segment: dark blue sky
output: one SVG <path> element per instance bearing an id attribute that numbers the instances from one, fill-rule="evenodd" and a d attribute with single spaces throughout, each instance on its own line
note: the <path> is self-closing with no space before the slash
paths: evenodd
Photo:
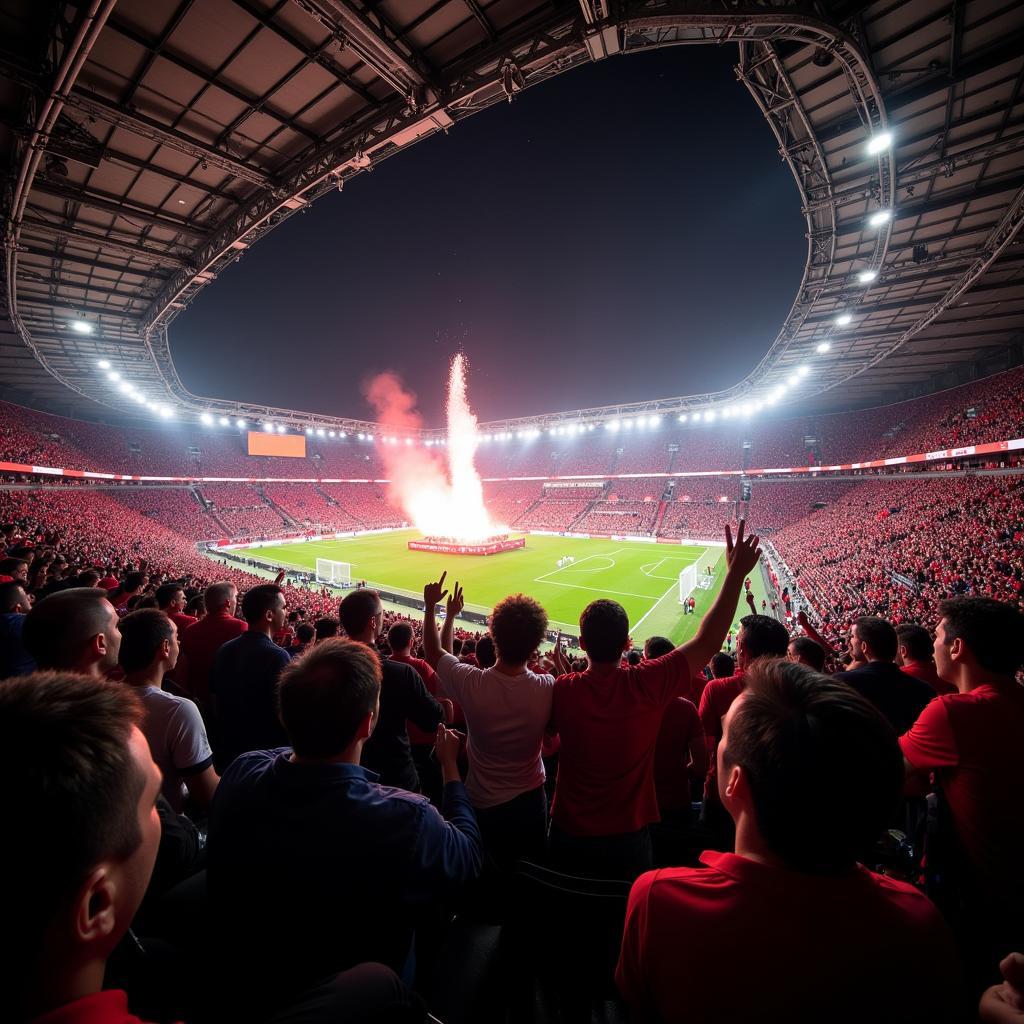
<path id="1" fill-rule="evenodd" d="M 395 369 L 417 393 L 429 425 L 440 425 L 447 358 L 461 347 L 470 358 L 470 399 L 483 420 L 728 387 L 755 365 L 775 336 L 798 288 L 807 249 L 797 190 L 766 123 L 732 72 L 737 52 L 731 47 L 688 47 L 610 59 L 568 73 L 401 153 L 277 228 L 200 296 L 171 327 L 173 356 L 185 385 L 198 394 L 370 418 L 360 389 L 371 373 Z"/>

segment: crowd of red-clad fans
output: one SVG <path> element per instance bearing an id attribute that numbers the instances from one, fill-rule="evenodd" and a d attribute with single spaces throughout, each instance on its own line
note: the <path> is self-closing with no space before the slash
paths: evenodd
<path id="1" fill-rule="evenodd" d="M 163 525 L 185 511 L 171 505 L 134 508 L 101 491 L 0 490 L 0 781 L 11 834 L 0 845 L 10 943 L 3 962 L 5 1019 L 57 1024 L 192 1020 L 292 1022 L 529 1021 L 1012 1021 L 1024 1016 L 1024 687 L 1024 622 L 1020 610 L 1021 485 L 1014 477 L 868 484 L 833 492 L 824 508 L 788 523 L 796 505 L 780 490 L 769 494 L 776 549 L 821 603 L 832 632 L 758 610 L 749 583 L 759 566 L 758 538 L 725 529 L 727 567 L 718 596 L 702 599 L 697 631 L 680 646 L 658 636 L 633 650 L 627 613 L 614 600 L 595 599 L 580 615 L 580 653 L 550 646 L 546 610 L 527 594 L 498 602 L 485 633 L 456 628 L 465 596 L 451 578 L 425 584 L 422 623 L 385 611 L 375 591 L 356 586 L 343 598 L 269 582 L 199 555 L 186 536 Z M 735 635 L 731 623 L 745 599 L 750 608 Z"/>

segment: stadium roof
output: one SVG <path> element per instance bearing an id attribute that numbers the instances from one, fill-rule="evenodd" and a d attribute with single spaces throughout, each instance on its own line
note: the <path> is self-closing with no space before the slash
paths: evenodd
<path id="1" fill-rule="evenodd" d="M 191 411 L 275 417 L 301 427 L 310 415 L 192 396 L 175 373 L 168 333 L 176 314 L 267 231 L 381 160 L 535 84 L 590 61 L 672 45 L 735 44 L 738 76 L 762 111 L 794 176 L 807 220 L 807 266 L 791 311 L 756 371 L 727 392 L 649 403 L 653 411 L 762 399 L 792 380 L 787 396 L 805 409 L 883 403 L 1020 358 L 1024 311 L 1024 95 L 1024 4 L 991 0 L 790 3 L 580 0 L 93 0 L 48 4 L 32 0 L 0 0 L 0 160 L 9 176 L 3 193 L 5 322 L 0 325 L 0 389 L 9 399 L 80 415 L 96 415 L 95 402 L 135 416 L 144 400 Z M 867 144 L 887 131 L 895 144 L 870 155 Z M 123 380 L 110 382 L 98 361 L 107 360 Z M 358 421 L 317 416 L 316 422 L 358 426 Z M 871 224 L 878 211 L 892 211 L 891 219 Z"/>

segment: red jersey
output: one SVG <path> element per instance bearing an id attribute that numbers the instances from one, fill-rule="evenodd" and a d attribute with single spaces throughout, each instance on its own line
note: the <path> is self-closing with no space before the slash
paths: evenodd
<path id="1" fill-rule="evenodd" d="M 121 990 L 103 990 L 80 998 L 32 1019 L 31 1024 L 142 1024 L 139 1018 L 129 1012 L 126 993 Z"/>
<path id="2" fill-rule="evenodd" d="M 203 703 L 209 698 L 209 676 L 215 655 L 223 644 L 247 631 L 248 625 L 245 621 L 228 615 L 225 610 L 209 613 L 202 619 L 186 629 L 181 638 L 181 651 L 186 660 L 185 678 L 176 677 L 176 681 L 187 689 L 190 695 L 198 702 Z"/>
<path id="3" fill-rule="evenodd" d="M 702 731 L 696 706 L 688 699 L 680 697 L 673 699 L 665 709 L 656 743 L 654 770 L 657 801 L 660 812 L 683 807 L 687 808 L 691 805 L 690 774 L 688 768 L 690 743 L 702 740 Z"/>
<path id="4" fill-rule="evenodd" d="M 565 675 L 555 681 L 552 708 L 553 723 L 561 742 L 552 816 L 553 823 L 569 835 L 584 836 L 616 835 L 636 831 L 659 818 L 654 779 L 654 756 L 664 710 L 677 695 L 687 695 L 692 689 L 691 671 L 681 647 L 661 657 L 632 666 L 603 666 Z"/>
<path id="5" fill-rule="evenodd" d="M 176 612 L 172 613 L 167 613 L 171 621 L 175 623 L 178 629 L 179 635 L 185 631 L 185 630 L 199 621 L 197 617 L 186 614 L 182 612 Z"/>
<path id="6" fill-rule="evenodd" d="M 616 981 L 637 1018 L 673 1024 L 712 1024 L 753 1021 L 861 1024 L 881 1021 L 923 1024 L 963 1019 L 958 962 L 951 935 L 933 904 L 911 885 L 857 867 L 842 876 L 816 876 L 763 864 L 737 855 L 707 851 L 700 856 L 702 867 L 665 869 L 642 874 L 631 889 Z"/>
<path id="7" fill-rule="evenodd" d="M 992 880 L 1000 888 L 1019 877 L 1019 867 L 1024 856 L 1024 776 L 1024 689 L 1012 683 L 1002 687 L 983 685 L 967 693 L 938 696 L 926 706 L 910 729 L 899 740 L 904 756 L 916 770 L 934 769 L 945 796 L 955 828 L 965 854 L 982 879 Z"/>
<path id="8" fill-rule="evenodd" d="M 958 692 L 955 686 L 941 679 L 938 675 L 936 666 L 934 662 L 908 662 L 900 668 L 904 673 L 927 683 L 940 695 Z"/>
<path id="9" fill-rule="evenodd" d="M 717 761 L 715 752 L 723 734 L 722 722 L 731 705 L 743 688 L 743 672 L 741 671 L 730 677 L 714 679 L 708 682 L 701 696 L 699 706 L 699 718 L 706 740 L 708 763 L 705 787 L 705 799 L 717 800 Z"/>

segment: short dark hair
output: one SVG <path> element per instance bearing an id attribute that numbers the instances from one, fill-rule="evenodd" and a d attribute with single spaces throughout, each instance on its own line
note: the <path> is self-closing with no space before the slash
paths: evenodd
<path id="1" fill-rule="evenodd" d="M 232 593 L 237 591 L 235 584 L 227 581 L 212 583 L 207 587 L 204 593 L 204 605 L 207 611 L 214 611 L 227 606 L 230 602 Z"/>
<path id="2" fill-rule="evenodd" d="M 188 602 L 184 613 L 192 615 L 197 613 L 201 614 L 205 614 L 206 610 L 206 604 L 204 595 L 200 594 L 192 597 Z"/>
<path id="3" fill-rule="evenodd" d="M 785 657 L 789 642 L 789 635 L 784 625 L 773 617 L 759 614 L 749 614 L 740 619 L 740 624 L 743 628 L 744 648 L 747 657 L 752 660 L 763 657 Z"/>
<path id="4" fill-rule="evenodd" d="M 283 588 L 275 584 L 262 584 L 254 587 L 247 591 L 242 600 L 242 614 L 248 624 L 252 625 L 258 622 L 263 617 L 265 613 L 273 608 L 276 596 L 284 594 Z"/>
<path id="5" fill-rule="evenodd" d="M 645 641 L 644 648 L 644 655 L 647 659 L 652 660 L 671 652 L 675 647 L 672 641 L 665 637 L 661 636 L 651 636 Z"/>
<path id="6" fill-rule="evenodd" d="M 899 647 L 905 647 L 910 658 L 918 662 L 927 662 L 933 659 L 933 638 L 926 628 L 916 623 L 902 623 L 895 626 Z"/>
<path id="7" fill-rule="evenodd" d="M 313 624 L 313 633 L 317 640 L 322 640 L 337 636 L 340 628 L 339 622 L 335 617 L 325 616 L 317 619 Z"/>
<path id="8" fill-rule="evenodd" d="M 411 645 L 414 636 L 414 632 L 411 624 L 407 622 L 396 622 L 389 629 L 387 635 L 387 641 L 393 651 L 405 649 Z"/>
<path id="9" fill-rule="evenodd" d="M 28 564 L 27 560 L 15 557 L 7 557 L 0 560 L 0 575 L 8 575 L 16 577 L 20 568 L 23 567 L 28 568 Z"/>
<path id="10" fill-rule="evenodd" d="M 904 775 L 903 759 L 894 730 L 878 710 L 851 687 L 794 662 L 767 659 L 756 663 L 746 674 L 744 697 L 730 720 L 723 757 L 725 766 L 741 765 L 747 778 L 758 828 L 768 848 L 794 869 L 817 874 L 835 874 L 850 868 L 882 833 L 899 803 Z"/>
<path id="11" fill-rule="evenodd" d="M 505 597 L 495 606 L 490 617 L 490 632 L 498 657 L 512 665 L 525 664 L 530 658 L 544 639 L 548 623 L 548 617 L 544 608 L 532 597 L 519 593 Z M 463 652 L 469 653 L 469 641 L 463 645 Z"/>
<path id="12" fill-rule="evenodd" d="M 155 596 L 157 607 L 162 610 L 169 606 L 175 599 L 176 594 L 180 592 L 184 595 L 184 589 L 182 585 L 178 583 L 166 583 L 157 588 L 155 592 Z"/>
<path id="13" fill-rule="evenodd" d="M 125 672 L 134 672 L 145 668 L 151 664 L 161 644 L 170 640 L 174 634 L 174 625 L 165 613 L 157 609 L 142 609 L 130 613 L 119 620 L 119 628 L 122 637 L 118 657 L 119 663 Z"/>
<path id="14" fill-rule="evenodd" d="M 862 643 L 867 643 L 875 657 L 883 661 L 893 661 L 896 657 L 898 646 L 898 640 L 896 631 L 892 624 L 883 618 L 875 616 L 863 616 L 856 619 L 853 625 L 857 628 L 858 637 Z"/>
<path id="15" fill-rule="evenodd" d="M 944 630 L 946 643 L 958 638 L 962 640 L 982 668 L 995 674 L 1012 677 L 1024 662 L 1024 615 L 1010 604 L 983 597 L 961 597 L 942 601 L 939 605 L 940 616 L 945 622 Z"/>
<path id="16" fill-rule="evenodd" d="M 337 756 L 352 743 L 360 722 L 375 708 L 380 690 L 381 666 L 377 653 L 365 644 L 340 638 L 332 638 L 316 645 L 289 663 L 282 671 L 278 684 L 280 718 L 295 753 L 302 757 L 321 759 Z"/>
<path id="17" fill-rule="evenodd" d="M 712 656 L 710 663 L 714 678 L 728 678 L 734 675 L 736 671 L 735 664 L 735 659 L 729 654 L 725 652 L 718 652 Z"/>
<path id="18" fill-rule="evenodd" d="M 586 606 L 580 617 L 581 640 L 591 661 L 601 663 L 618 662 L 628 642 L 629 630 L 628 617 L 623 607 L 615 601 L 600 598 Z"/>
<path id="19" fill-rule="evenodd" d="M 496 649 L 491 635 L 485 635 L 477 642 L 476 649 L 476 656 L 478 664 L 480 668 L 488 668 L 496 665 Z"/>
<path id="20" fill-rule="evenodd" d="M 826 652 L 820 644 L 806 636 L 797 636 L 790 641 L 790 645 L 802 661 L 815 671 L 822 672 L 826 661 Z"/>
<path id="21" fill-rule="evenodd" d="M 6 878 L 18 880 L 4 900 L 8 924 L 19 937 L 15 956 L 27 966 L 41 953 L 42 936 L 58 911 L 93 866 L 108 858 L 124 859 L 137 849 L 142 839 L 138 822 L 138 802 L 146 780 L 133 761 L 128 739 L 142 712 L 131 687 L 67 672 L 40 672 L 0 682 L 0 803 L 24 831 L 16 842 L 0 843 L 0 870 Z"/>
<path id="22" fill-rule="evenodd" d="M 642 653 L 638 650 L 632 649 L 626 653 L 626 661 L 629 666 L 635 666 L 640 664 L 643 659 Z"/>
<path id="23" fill-rule="evenodd" d="M 23 583 L 18 580 L 13 580 L 0 583 L 0 614 L 4 614 L 12 612 L 15 606 L 19 603 L 21 597 L 26 596 Z"/>
<path id="24" fill-rule="evenodd" d="M 365 588 L 359 588 L 346 595 L 339 604 L 339 617 L 342 627 L 349 636 L 355 636 L 361 634 L 365 631 L 371 620 L 381 610 L 381 598 L 376 590 Z"/>
<path id="25" fill-rule="evenodd" d="M 75 587 L 95 587 L 100 579 L 100 573 L 93 569 L 86 569 L 79 573 L 75 581 Z"/>
<path id="26" fill-rule="evenodd" d="M 141 588 L 145 585 L 146 579 L 145 573 L 138 571 L 133 571 L 126 574 L 121 589 L 124 592 Z"/>
<path id="27" fill-rule="evenodd" d="M 295 630 L 295 636 L 297 640 L 305 644 L 315 639 L 316 633 L 313 625 L 307 622 L 301 622 L 296 625 Z"/>
<path id="28" fill-rule="evenodd" d="M 51 594 L 36 602 L 23 624 L 22 643 L 41 669 L 59 669 L 72 667 L 83 645 L 94 636 L 106 632 L 110 605 L 106 591 L 96 588 L 71 588 Z"/>

